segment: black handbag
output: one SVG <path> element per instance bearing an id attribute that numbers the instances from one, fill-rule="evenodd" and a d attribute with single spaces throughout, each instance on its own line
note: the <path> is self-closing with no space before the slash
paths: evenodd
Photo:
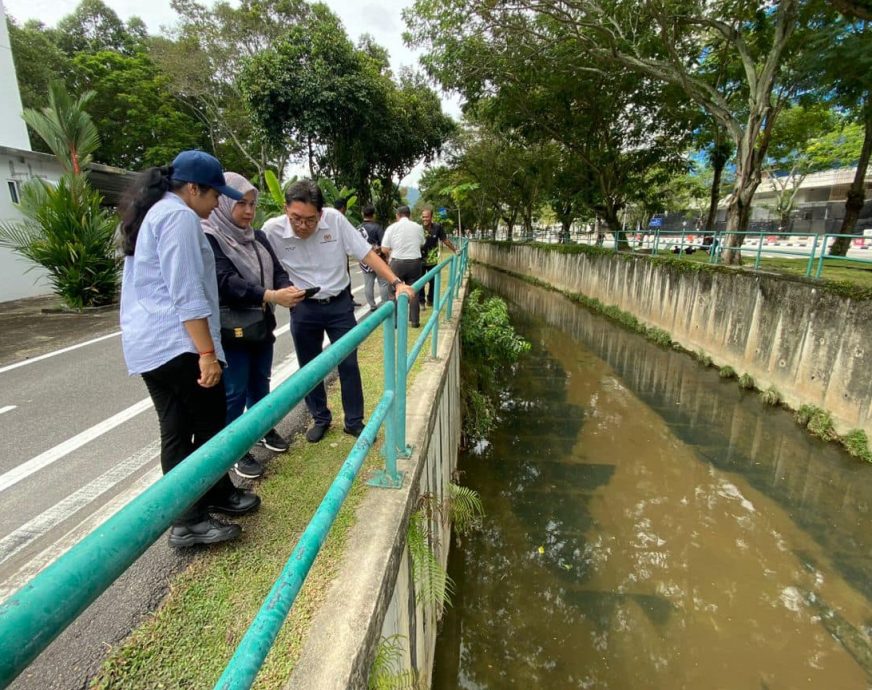
<path id="1" fill-rule="evenodd" d="M 219 312 L 220 316 L 221 336 L 223 343 L 262 343 L 267 341 L 271 335 L 272 330 L 266 318 L 266 308 L 262 306 L 255 307 L 220 307 Z M 255 251 L 260 266 L 261 284 L 263 284 L 263 267 L 259 252 Z"/>
<path id="2" fill-rule="evenodd" d="M 267 323 L 265 311 L 260 307 L 244 307 L 240 308 L 228 307 L 220 307 L 221 334 L 222 342 L 227 343 L 259 343 L 267 341 L 271 333 L 271 329 Z"/>

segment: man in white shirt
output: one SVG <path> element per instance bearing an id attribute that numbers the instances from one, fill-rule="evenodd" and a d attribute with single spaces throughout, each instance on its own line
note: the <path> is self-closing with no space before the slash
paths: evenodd
<path id="1" fill-rule="evenodd" d="M 285 195 L 286 215 L 269 219 L 262 228 L 295 287 L 302 289 L 320 287 L 320 291 L 296 305 L 291 312 L 291 333 L 301 368 L 321 353 L 324 334 L 334 343 L 356 325 L 346 258 L 351 256 L 369 266 L 398 292 L 414 297 L 413 289 L 401 281 L 347 219 L 336 209 L 324 207 L 324 198 L 317 184 L 310 180 L 302 180 L 289 187 Z M 358 437 L 363 428 L 364 401 L 356 351 L 338 365 L 344 413 L 344 432 Z M 306 433 L 307 440 L 314 443 L 321 440 L 332 422 L 332 415 L 327 405 L 326 391 L 322 381 L 306 397 L 306 404 L 313 418 L 313 425 Z"/>
<path id="2" fill-rule="evenodd" d="M 410 219 L 411 212 L 408 206 L 402 206 L 397 209 L 396 222 L 387 227 L 382 243 L 382 248 L 389 260 L 390 269 L 406 283 L 410 285 L 420 278 L 422 274 L 422 247 L 426 241 L 422 226 Z M 420 312 L 417 297 L 412 296 L 409 303 L 409 315 L 411 326 L 417 329 L 420 325 Z"/>

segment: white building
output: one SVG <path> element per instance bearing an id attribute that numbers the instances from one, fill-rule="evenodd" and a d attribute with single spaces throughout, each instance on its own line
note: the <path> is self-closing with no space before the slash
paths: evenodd
<path id="1" fill-rule="evenodd" d="M 21 184 L 34 177 L 38 177 L 56 182 L 64 171 L 53 156 L 32 151 L 26 126 L 21 116 L 22 106 L 7 28 L 4 8 L 0 0 L 0 222 L 8 222 L 22 218 L 17 206 Z M 0 247 L 0 301 L 4 301 L 52 292 L 43 270 L 6 249 Z"/>

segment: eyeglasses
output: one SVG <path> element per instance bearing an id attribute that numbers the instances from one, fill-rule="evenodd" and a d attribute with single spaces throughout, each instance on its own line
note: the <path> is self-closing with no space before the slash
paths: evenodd
<path id="1" fill-rule="evenodd" d="M 299 226 L 312 227 L 316 226 L 319 220 L 319 216 L 315 216 L 303 217 L 295 215 L 290 215 L 289 219 L 292 225 Z"/>

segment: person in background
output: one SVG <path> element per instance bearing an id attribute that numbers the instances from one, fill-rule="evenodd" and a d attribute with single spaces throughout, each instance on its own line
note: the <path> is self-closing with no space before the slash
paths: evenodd
<path id="1" fill-rule="evenodd" d="M 383 226 L 374 220 L 375 210 L 371 204 L 363 208 L 363 217 L 364 221 L 359 230 L 379 258 L 383 258 L 381 247 L 382 240 L 385 232 Z M 390 294 L 387 282 L 376 275 L 374 271 L 361 261 L 360 266 L 363 275 L 365 296 L 371 312 L 376 310 L 374 283 L 378 280 L 382 304 L 390 299 Z"/>
<path id="2" fill-rule="evenodd" d="M 120 314 L 123 351 L 130 375 L 141 375 L 157 412 L 161 435 L 161 466 L 165 475 L 224 427 L 227 412 L 221 362 L 227 362 L 220 341 L 218 293 L 214 256 L 199 223 L 215 209 L 222 194 L 238 201 L 243 195 L 226 185 L 219 160 L 201 151 L 184 151 L 167 167 L 149 169 L 137 177 L 122 202 L 119 238 L 124 257 Z M 179 547 L 223 542 L 240 536 L 240 525 L 223 523 L 211 517 L 209 511 L 235 515 L 251 512 L 261 504 L 259 496 L 236 488 L 226 473 L 219 481 L 174 522 L 169 535 L 169 544 Z"/>
<path id="3" fill-rule="evenodd" d="M 346 216 L 347 212 L 347 200 L 343 197 L 339 197 L 334 202 L 333 206 L 338 212 L 344 216 Z"/>
<path id="4" fill-rule="evenodd" d="M 456 253 L 456 248 L 447 237 L 441 224 L 433 222 L 433 209 L 425 206 L 421 213 L 422 224 L 425 235 L 425 241 L 422 251 L 422 275 L 425 274 L 439 263 L 440 242 L 450 250 Z M 426 306 L 433 306 L 435 299 L 434 291 L 435 287 L 434 283 L 435 279 L 431 278 L 425 286 L 421 288 L 418 297 L 422 309 Z M 428 293 L 425 300 L 425 291 Z"/>
<path id="5" fill-rule="evenodd" d="M 350 331 L 356 324 L 351 297 L 350 280 L 346 270 L 349 255 L 371 267 L 379 277 L 385 280 L 399 292 L 413 297 L 413 290 L 404 284 L 377 255 L 350 222 L 335 209 L 325 208 L 323 194 L 312 180 L 300 180 L 287 188 L 285 215 L 267 220 L 263 229 L 294 285 L 302 289 L 318 287 L 318 292 L 298 303 L 291 311 L 291 333 L 301 369 L 321 353 L 324 335 L 334 342 Z M 344 432 L 358 437 L 363 429 L 364 400 L 356 350 L 338 365 L 345 421 Z M 314 423 L 306 432 L 307 441 L 315 443 L 322 439 L 332 422 L 324 385 L 322 381 L 304 398 Z"/>
<path id="6" fill-rule="evenodd" d="M 382 242 L 382 248 L 389 261 L 390 268 L 406 283 L 410 285 L 420 278 L 422 273 L 421 249 L 425 241 L 423 227 L 410 219 L 411 212 L 408 206 L 402 206 L 397 209 L 396 222 L 390 225 L 386 230 Z M 409 318 L 411 326 L 415 328 L 420 327 L 420 320 L 419 301 L 414 295 L 409 302 Z"/>
<path id="7" fill-rule="evenodd" d="M 274 306 L 293 307 L 304 297 L 303 291 L 291 286 L 289 278 L 274 253 L 265 235 L 250 226 L 255 216 L 258 191 L 245 177 L 229 171 L 225 176 L 226 184 L 243 196 L 238 201 L 226 196 L 220 197 L 217 207 L 201 224 L 215 256 L 220 306 L 261 308 L 269 331 L 268 337 L 263 342 L 235 342 L 227 337 L 221 338 L 228 365 L 224 373 L 227 402 L 226 424 L 235 420 L 269 393 L 275 339 L 273 332 L 276 326 Z M 245 478 L 257 478 L 263 474 L 263 466 L 248 452 L 233 466 L 237 474 Z M 272 428 L 259 443 L 272 451 L 285 452 L 289 444 Z"/>

